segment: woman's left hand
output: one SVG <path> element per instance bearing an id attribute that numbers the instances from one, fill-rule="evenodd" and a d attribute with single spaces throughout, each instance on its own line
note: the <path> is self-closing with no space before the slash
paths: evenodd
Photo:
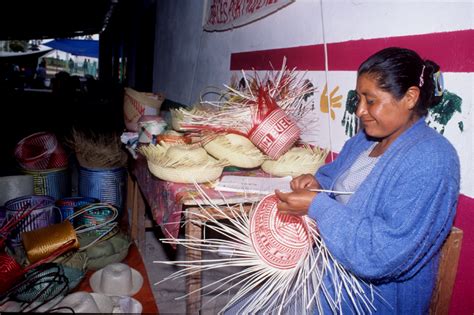
<path id="1" fill-rule="evenodd" d="M 308 214 L 308 209 L 313 199 L 318 193 L 303 189 L 299 189 L 288 193 L 284 193 L 279 191 L 280 190 L 275 190 L 275 194 L 279 200 L 277 204 L 277 208 L 281 213 L 302 216 Z"/>

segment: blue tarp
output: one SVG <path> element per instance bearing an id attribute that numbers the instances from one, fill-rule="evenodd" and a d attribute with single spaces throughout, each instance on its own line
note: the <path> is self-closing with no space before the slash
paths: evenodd
<path id="1" fill-rule="evenodd" d="M 69 53 L 73 55 L 89 57 L 94 58 L 98 58 L 99 54 L 99 40 L 88 40 L 66 39 L 57 39 L 43 44 L 45 46 L 51 47 L 51 48 Z"/>

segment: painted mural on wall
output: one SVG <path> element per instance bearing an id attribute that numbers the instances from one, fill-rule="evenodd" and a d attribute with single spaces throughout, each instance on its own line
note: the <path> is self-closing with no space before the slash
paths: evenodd
<path id="1" fill-rule="evenodd" d="M 329 95 L 327 94 L 328 90 L 328 88 L 327 84 L 325 84 L 321 94 L 320 97 L 320 109 L 322 113 L 330 113 L 331 120 L 335 120 L 336 116 L 334 109 L 337 109 L 342 107 L 342 103 L 341 101 L 343 97 L 342 95 L 336 95 L 339 89 L 339 86 L 337 86 L 331 91 Z"/>
<path id="2" fill-rule="evenodd" d="M 426 119 L 428 124 L 434 129 L 443 134 L 447 125 L 452 119 L 455 112 L 462 113 L 462 98 L 455 94 L 445 90 L 441 101 L 434 107 L 430 108 Z M 350 90 L 347 95 L 344 114 L 341 123 L 347 136 L 352 137 L 359 129 L 359 121 L 355 114 L 357 106 L 357 98 L 355 90 Z M 460 131 L 464 131 L 464 124 L 462 120 L 456 122 Z"/>
<path id="3" fill-rule="evenodd" d="M 462 113 L 462 98 L 455 94 L 445 90 L 442 99 L 439 104 L 438 104 L 429 110 L 429 114 L 427 118 L 427 123 L 442 134 L 443 134 L 447 125 L 452 119 L 453 115 L 457 112 Z M 458 127 L 461 132 L 464 130 L 464 124 L 462 120 L 457 122 Z"/>
<path id="4" fill-rule="evenodd" d="M 207 31 L 221 31 L 244 25 L 266 16 L 294 2 L 294 0 L 208 0 L 206 6 L 206 15 L 204 29 Z"/>

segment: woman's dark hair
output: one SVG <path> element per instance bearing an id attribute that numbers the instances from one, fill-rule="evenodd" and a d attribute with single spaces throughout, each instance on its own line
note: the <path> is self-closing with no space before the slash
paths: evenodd
<path id="1" fill-rule="evenodd" d="M 365 74 L 370 76 L 376 80 L 381 89 L 393 95 L 395 99 L 400 100 L 405 94 L 410 87 L 415 86 L 420 89 L 420 95 L 414 110 L 421 116 L 426 115 L 429 109 L 440 102 L 442 96 L 435 96 L 435 83 L 433 76 L 440 68 L 436 63 L 430 60 L 423 60 L 415 51 L 408 49 L 395 47 L 391 47 L 382 50 L 371 56 L 361 64 L 358 70 L 358 76 Z"/>

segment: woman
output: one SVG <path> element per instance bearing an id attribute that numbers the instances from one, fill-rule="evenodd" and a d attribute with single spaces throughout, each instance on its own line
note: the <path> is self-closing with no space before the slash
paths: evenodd
<path id="1" fill-rule="evenodd" d="M 375 53 L 359 66 L 356 89 L 358 100 L 356 113 L 364 128 L 346 143 L 337 158 L 331 163 L 321 167 L 315 175 L 302 175 L 292 180 L 290 193 L 275 192 L 279 198 L 278 209 L 283 212 L 298 215 L 308 215 L 315 220 L 321 235 L 331 253 L 346 269 L 372 285 L 381 296 L 375 296 L 374 306 L 377 314 L 427 314 L 436 278 L 440 249 L 452 226 L 459 192 L 460 173 L 457 153 L 448 141 L 424 122 L 428 109 L 440 102 L 439 66 L 430 60 L 423 61 L 415 51 L 399 48 L 388 48 Z M 311 192 L 309 188 L 320 188 L 354 193 L 351 195 L 339 195 Z"/>

